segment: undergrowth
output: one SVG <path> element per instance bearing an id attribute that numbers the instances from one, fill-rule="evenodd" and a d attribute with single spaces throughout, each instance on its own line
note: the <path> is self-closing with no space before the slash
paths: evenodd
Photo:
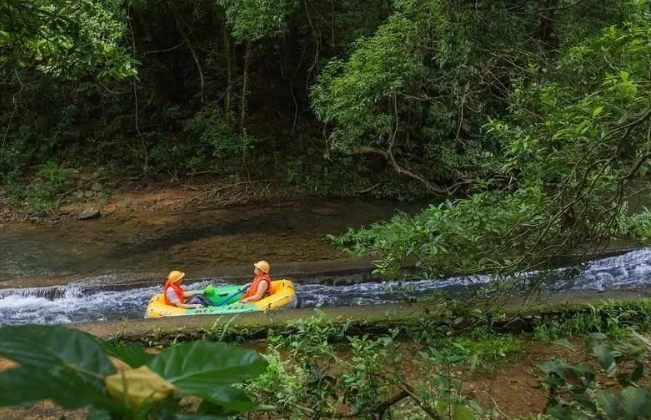
<path id="1" fill-rule="evenodd" d="M 497 333 L 495 319 L 503 320 L 503 314 L 483 314 L 453 302 L 438 305 L 437 310 L 405 324 L 388 326 L 383 332 L 364 330 L 364 326 L 341 317 L 333 317 L 320 313 L 313 317 L 294 321 L 266 332 L 265 351 L 269 369 L 254 381 L 245 385 L 244 389 L 264 404 L 275 405 L 276 411 L 269 417 L 274 419 L 339 418 L 375 419 L 380 418 L 423 419 L 503 419 L 498 411 L 485 409 L 468 397 L 464 390 L 464 379 L 468 373 L 490 376 L 496 375 L 500 367 L 517 360 L 526 351 L 528 338 L 549 341 L 573 335 L 587 336 L 594 331 L 598 331 L 601 342 L 625 343 L 607 347 L 593 347 L 600 363 L 605 363 L 611 352 L 617 362 L 621 348 L 632 349 L 627 343 L 632 329 L 642 331 L 651 327 L 651 300 L 629 301 L 610 301 L 594 305 L 585 305 L 564 317 L 557 312 L 538 313 L 533 335 L 522 335 Z M 184 340 L 245 341 L 259 330 L 240 329 L 231 317 L 226 323 L 218 319 L 210 328 L 193 333 L 170 335 L 159 328 L 146 338 L 147 346 L 159 348 L 173 346 Z M 561 361 L 553 361 L 543 366 L 544 380 L 557 389 L 563 384 L 557 380 L 560 375 L 570 375 L 575 371 L 592 378 L 590 371 Z M 547 412 L 531 419 L 562 419 L 567 400 L 549 398 Z M 589 413 L 596 401 L 582 406 L 573 405 L 574 409 Z M 117 334 L 114 341 L 126 344 L 124 336 Z M 630 409 L 623 400 L 621 410 Z"/>
<path id="2" fill-rule="evenodd" d="M 620 338 L 628 335 L 631 328 L 641 331 L 651 330 L 651 300 L 638 300 L 626 302 L 612 300 L 595 305 L 586 305 L 586 310 L 559 316 L 559 319 L 548 319 L 540 320 L 534 328 L 534 339 L 544 341 L 552 341 L 556 339 L 570 336 L 585 335 L 596 332 L 605 334 L 613 338 Z"/>
<path id="3" fill-rule="evenodd" d="M 59 196 L 70 185 L 70 177 L 78 170 L 56 163 L 53 160 L 41 165 L 29 183 L 25 185 L 20 184 L 16 179 L 11 179 L 7 181 L 10 195 L 14 201 L 23 203 L 28 212 L 33 214 L 42 215 L 48 213 L 56 206 Z"/>

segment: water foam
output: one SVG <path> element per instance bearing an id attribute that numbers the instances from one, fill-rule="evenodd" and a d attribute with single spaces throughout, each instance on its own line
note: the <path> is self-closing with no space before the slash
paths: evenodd
<path id="1" fill-rule="evenodd" d="M 105 286 L 112 283 L 110 274 L 63 286 L 25 289 L 0 289 L 0 324 L 44 323 L 57 324 L 114 319 L 142 317 L 148 300 L 152 295 L 161 291 L 162 287 L 158 285 L 134 288 L 126 290 L 107 290 Z M 399 302 L 418 297 L 440 289 L 461 288 L 489 283 L 492 279 L 488 276 L 467 276 L 442 279 L 430 279 L 401 282 L 364 283 L 346 286 L 331 286 L 314 284 L 296 286 L 300 307 L 314 307 L 381 304 Z M 558 270 L 553 277 L 553 283 L 546 287 L 562 291 L 595 291 L 642 288 L 651 286 L 651 249 L 641 249 L 618 256 L 590 262 L 579 275 L 569 278 L 565 269 Z M 212 281 L 200 281 L 188 285 L 188 289 L 201 289 Z M 518 277 L 517 282 L 525 282 L 535 277 L 535 273 L 527 273 Z M 215 280 L 212 284 L 224 284 Z"/>

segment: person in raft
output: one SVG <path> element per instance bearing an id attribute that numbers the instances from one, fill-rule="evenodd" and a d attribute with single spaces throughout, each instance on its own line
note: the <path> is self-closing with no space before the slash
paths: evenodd
<path id="1" fill-rule="evenodd" d="M 242 303 L 249 303 L 256 302 L 271 294 L 271 284 L 272 280 L 270 276 L 270 264 L 265 261 L 260 261 L 254 264 L 254 273 L 255 277 L 247 291 L 239 302 Z"/>
<path id="2" fill-rule="evenodd" d="M 211 305 L 209 301 L 203 296 L 202 291 L 185 291 L 181 285 L 185 276 L 185 273 L 178 271 L 171 271 L 168 276 L 164 288 L 164 295 L 166 305 L 174 306 L 185 309 L 193 309 Z M 186 302 L 186 298 L 190 298 L 187 304 Z"/>

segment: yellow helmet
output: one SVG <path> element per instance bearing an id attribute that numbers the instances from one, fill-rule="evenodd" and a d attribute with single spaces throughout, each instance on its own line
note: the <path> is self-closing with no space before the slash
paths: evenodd
<path id="1" fill-rule="evenodd" d="M 254 264 L 254 267 L 257 268 L 263 272 L 267 274 L 271 273 L 270 272 L 270 264 L 267 262 L 263 260 Z"/>
<path id="2" fill-rule="evenodd" d="M 183 279 L 185 275 L 185 273 L 178 271 L 171 271 L 168 276 L 168 281 L 170 281 L 173 283 L 175 283 Z"/>

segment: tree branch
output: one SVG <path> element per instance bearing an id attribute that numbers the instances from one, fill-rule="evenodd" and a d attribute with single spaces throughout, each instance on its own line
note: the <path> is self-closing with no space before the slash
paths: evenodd
<path id="1" fill-rule="evenodd" d="M 426 179 L 421 175 L 404 168 L 398 164 L 392 152 L 373 147 L 368 147 L 364 146 L 356 149 L 352 154 L 374 154 L 381 157 L 390 164 L 394 171 L 398 174 L 407 176 L 420 182 L 430 191 L 442 195 L 449 195 L 453 192 L 448 189 L 442 189 L 437 187 Z"/>

